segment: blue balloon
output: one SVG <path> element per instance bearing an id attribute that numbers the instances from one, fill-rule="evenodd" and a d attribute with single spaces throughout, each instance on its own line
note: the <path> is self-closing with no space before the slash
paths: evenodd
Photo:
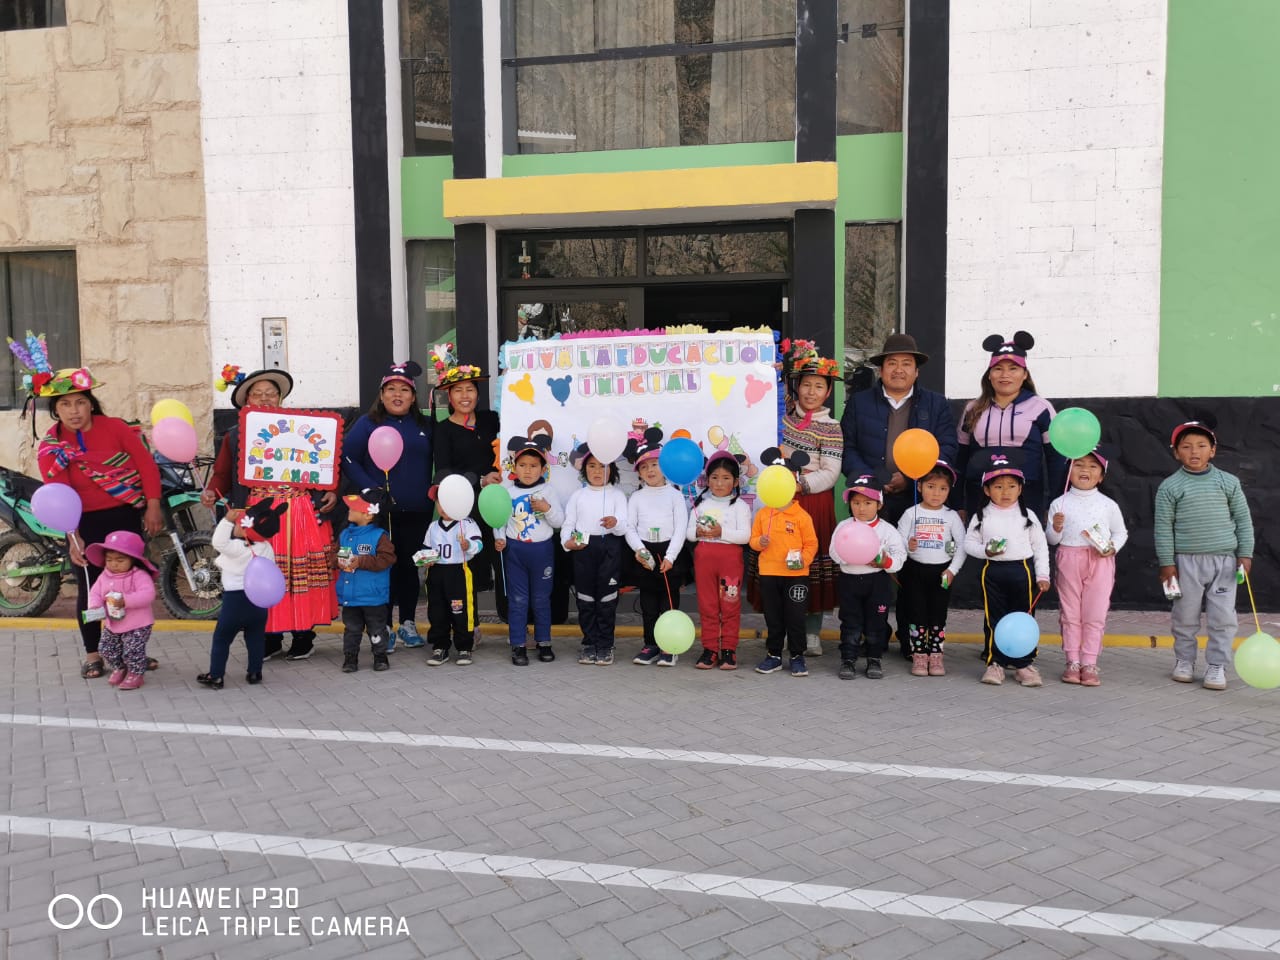
<path id="1" fill-rule="evenodd" d="M 703 459 L 701 451 L 695 442 L 690 439 L 681 437 L 672 440 L 662 447 L 659 456 L 659 465 L 666 479 L 678 485 L 686 485 L 695 481 L 703 469 Z"/>
<path id="2" fill-rule="evenodd" d="M 1005 615 L 995 626 L 994 641 L 997 648 L 1007 656 L 1015 659 L 1027 656 L 1037 648 L 1040 637 L 1040 630 L 1038 624 L 1033 616 L 1024 612 L 1014 612 Z"/>

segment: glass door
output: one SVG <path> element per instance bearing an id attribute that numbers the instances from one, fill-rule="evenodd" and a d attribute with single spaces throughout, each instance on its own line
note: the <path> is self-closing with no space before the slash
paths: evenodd
<path id="1" fill-rule="evenodd" d="M 589 330 L 616 330 L 641 328 L 644 316 L 643 289 L 636 287 L 577 287 L 579 288 L 507 290 L 503 296 L 503 308 L 500 325 L 500 336 L 503 341 L 521 339 L 546 339 L 554 335 Z"/>

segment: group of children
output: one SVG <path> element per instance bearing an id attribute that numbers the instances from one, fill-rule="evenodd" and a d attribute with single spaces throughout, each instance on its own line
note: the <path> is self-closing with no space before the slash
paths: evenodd
<path id="1" fill-rule="evenodd" d="M 584 443 L 573 455 L 583 485 L 563 504 L 548 480 L 550 454 L 543 436 L 512 441 L 513 476 L 504 482 L 514 504 L 510 519 L 493 533 L 506 580 L 512 664 L 527 666 L 526 629 L 532 623 L 538 661 L 552 662 L 551 605 L 555 534 L 572 557 L 582 643 L 579 664 L 612 665 L 619 588 L 629 582 L 638 588 L 645 640 L 633 664 L 675 666 L 678 656 L 660 649 L 655 631 L 661 613 L 678 608 L 680 587 L 691 576 L 697 587 L 702 649 L 696 668 L 736 670 L 745 548 L 758 552 L 758 583 L 767 630 L 766 655 L 755 671 L 767 675 L 787 666 L 792 676 L 805 677 L 809 574 L 820 548 L 813 522 L 796 497 L 783 506 L 752 509 L 742 497 L 740 459 L 724 450 L 709 457 L 693 507 L 661 471 L 661 431 L 651 428 L 626 450 L 642 484 L 628 499 L 620 490 L 617 463 L 603 464 Z M 1022 687 L 1041 686 L 1035 649 L 1014 657 L 995 643 L 995 626 L 1009 612 L 1030 612 L 1050 586 L 1049 546 L 1055 546 L 1066 684 L 1099 686 L 1098 661 L 1119 552 L 1128 536 L 1118 504 L 1100 491 L 1109 461 L 1097 450 L 1071 462 L 1068 489 L 1048 507 L 1049 528 L 1023 502 L 1024 473 L 1002 452 L 993 453 L 981 480 L 986 502 L 965 524 L 946 504 L 958 476 L 943 460 L 917 481 L 917 501 L 895 526 L 880 519 L 885 487 L 875 476 L 858 476 L 843 493 L 851 515 L 831 533 L 829 555 L 839 569 L 840 678 L 854 679 L 861 658 L 867 678 L 879 679 L 889 640 L 888 613 L 897 583 L 898 632 L 910 651 L 913 676 L 943 676 L 949 590 L 968 556 L 982 562 L 985 684 L 1003 684 L 1008 670 Z M 1173 606 L 1176 682 L 1193 681 L 1202 603 L 1207 603 L 1209 636 L 1203 687 L 1221 691 L 1235 635 L 1236 578 L 1249 574 L 1254 543 L 1251 516 L 1238 479 L 1213 466 L 1217 437 L 1208 425 L 1193 420 L 1174 428 L 1170 445 L 1181 468 L 1160 485 L 1155 503 L 1155 540 L 1161 580 Z M 261 682 L 267 611 L 246 596 L 245 577 L 256 557 L 275 563 L 270 543 L 287 504 L 268 500 L 228 513 L 212 535 L 224 586 L 223 606 L 212 639 L 209 671 L 196 677 L 203 686 L 222 689 L 230 644 L 243 631 L 248 655 L 247 683 Z M 101 655 L 112 670 L 109 682 L 125 691 L 143 686 L 155 574 L 138 535 L 118 530 L 85 551 L 104 571 L 91 589 L 89 615 L 104 618 Z M 351 520 L 339 539 L 337 592 L 343 611 L 343 672 L 355 672 L 364 635 L 370 637 L 375 671 L 388 669 L 389 571 L 396 557 L 388 534 L 375 523 L 378 507 L 353 494 L 345 498 Z M 451 518 L 440 509 L 415 560 L 427 568 L 430 664 L 471 664 L 476 626 L 473 583 L 467 562 L 483 548 L 480 528 L 471 517 Z M 809 459 L 803 451 L 769 449 L 760 458 L 800 476 Z"/>

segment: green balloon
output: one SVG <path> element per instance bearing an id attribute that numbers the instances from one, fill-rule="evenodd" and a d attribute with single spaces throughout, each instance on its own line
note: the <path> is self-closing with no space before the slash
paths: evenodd
<path id="1" fill-rule="evenodd" d="M 695 637 L 695 627 L 690 617 L 680 610 L 668 610 L 659 617 L 654 626 L 654 634 L 657 645 L 665 653 L 677 655 L 687 652 L 693 644 Z"/>
<path id="2" fill-rule="evenodd" d="M 478 500 L 480 515 L 489 526 L 496 529 L 505 526 L 512 513 L 513 505 L 509 492 L 505 487 L 499 484 L 491 484 L 481 491 Z"/>
<path id="3" fill-rule="evenodd" d="M 1234 667 L 1241 680 L 1253 687 L 1260 689 L 1272 689 L 1280 686 L 1280 642 L 1270 635 L 1258 632 L 1245 639 L 1235 651 L 1234 660 Z"/>
<path id="4" fill-rule="evenodd" d="M 1101 436 L 1101 426 L 1096 416 L 1084 408 L 1068 408 L 1061 411 L 1052 419 L 1049 430 L 1050 443 L 1059 454 L 1068 459 L 1078 459 L 1090 453 L 1096 448 Z"/>

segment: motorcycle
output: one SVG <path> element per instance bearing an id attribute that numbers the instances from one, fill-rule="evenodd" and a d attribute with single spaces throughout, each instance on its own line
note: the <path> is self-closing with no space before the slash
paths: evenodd
<path id="1" fill-rule="evenodd" d="M 214 458 L 197 457 L 193 465 L 176 463 L 156 455 L 162 482 L 161 506 L 167 531 L 152 540 L 167 536 L 168 541 L 158 563 L 158 590 L 165 606 L 173 616 L 182 619 L 215 619 L 221 606 L 222 584 L 209 529 L 202 528 L 194 511 L 204 485 L 198 482 L 192 468 L 203 469 L 206 479 Z M 11 529 L 0 534 L 0 617 L 39 616 L 54 603 L 63 582 L 84 574 L 74 566 L 63 534 L 40 523 L 31 510 L 30 499 L 42 482 L 0 465 L 0 520 Z"/>

